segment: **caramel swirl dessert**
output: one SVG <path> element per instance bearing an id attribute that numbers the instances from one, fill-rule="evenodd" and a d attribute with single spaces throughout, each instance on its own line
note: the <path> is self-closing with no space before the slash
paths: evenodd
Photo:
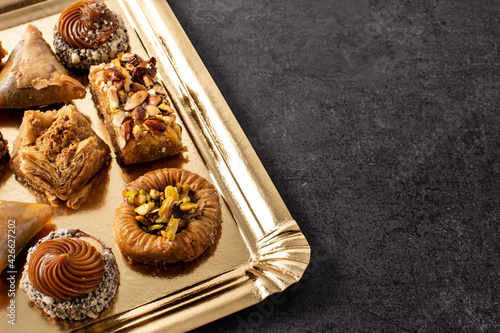
<path id="1" fill-rule="evenodd" d="M 93 99 L 110 137 L 118 159 L 123 164 L 131 164 L 155 160 L 181 153 L 185 149 L 182 143 L 182 136 L 181 127 L 176 122 L 176 117 L 169 98 L 164 88 L 155 78 L 157 71 L 155 57 L 145 60 L 133 53 L 125 53 L 108 63 L 90 67 L 89 81 Z"/>
<path id="2" fill-rule="evenodd" d="M 34 304 L 40 307 L 47 315 L 64 319 L 81 320 L 88 317 L 95 318 L 100 314 L 115 295 L 118 287 L 119 275 L 117 263 L 111 249 L 97 239 L 79 230 L 73 229 L 59 229 L 41 240 L 29 250 L 20 283 L 20 287 Z"/>
<path id="3" fill-rule="evenodd" d="M 119 54 L 128 50 L 128 35 L 123 21 L 120 16 L 112 11 L 102 2 L 94 0 L 83 0 L 75 3 L 66 8 L 61 14 L 54 30 L 54 46 L 58 57 L 67 67 L 88 69 L 92 65 L 98 64 L 102 62 L 106 62 L 114 58 Z"/>
<path id="4" fill-rule="evenodd" d="M 172 168 L 156 170 L 149 172 L 127 185 L 124 191 L 124 201 L 116 211 L 113 226 L 115 240 L 123 254 L 132 262 L 137 262 L 149 264 L 162 264 L 194 260 L 213 244 L 221 222 L 221 209 L 218 194 L 214 186 L 202 177 L 192 172 L 185 170 Z"/>
<path id="5" fill-rule="evenodd" d="M 58 29 L 64 42 L 65 42 L 73 48 L 95 48 L 104 43 L 109 39 L 118 28 L 119 24 L 116 17 L 107 7 L 104 3 L 84 0 L 85 1 L 79 1 L 70 6 L 62 12 L 58 22 Z"/>
<path id="6" fill-rule="evenodd" d="M 70 300 L 84 296 L 94 291 L 102 281 L 105 272 L 104 267 L 104 262 L 101 255 L 96 248 L 88 243 L 77 238 L 61 238 L 47 241 L 39 245 L 31 258 L 31 262 L 28 272 L 34 287 L 43 294 L 51 296 L 60 301 Z"/>

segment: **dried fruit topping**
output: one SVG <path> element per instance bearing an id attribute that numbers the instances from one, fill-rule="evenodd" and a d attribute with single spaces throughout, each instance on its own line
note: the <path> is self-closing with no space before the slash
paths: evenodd
<path id="1" fill-rule="evenodd" d="M 161 192 L 155 189 L 151 189 L 149 193 L 141 189 L 140 191 L 133 190 L 127 191 L 124 196 L 124 201 L 135 206 L 134 211 L 137 215 L 135 217 L 143 231 L 160 236 L 164 237 L 171 241 L 175 239 L 176 233 L 185 228 L 190 221 L 195 217 L 198 209 L 198 204 L 192 201 L 192 192 L 188 184 L 178 184 L 175 186 L 169 185 Z"/>

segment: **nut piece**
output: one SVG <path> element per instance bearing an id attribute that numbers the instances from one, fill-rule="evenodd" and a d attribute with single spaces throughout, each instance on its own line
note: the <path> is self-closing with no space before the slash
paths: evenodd
<path id="1" fill-rule="evenodd" d="M 144 122 L 144 124 L 148 129 L 149 130 L 153 132 L 164 132 L 167 128 L 166 124 L 160 120 L 156 118 L 152 118 L 154 119 L 149 119 Z"/>
<path id="2" fill-rule="evenodd" d="M 148 117 L 148 113 L 146 109 L 145 108 L 141 106 L 137 106 L 132 112 L 132 114 L 135 120 L 137 121 L 146 119 Z"/>
<path id="3" fill-rule="evenodd" d="M 133 82 L 131 86 L 132 91 L 136 92 L 139 91 L 143 90 L 147 90 L 147 88 L 143 85 L 139 83 L 135 82 Z"/>
<path id="4" fill-rule="evenodd" d="M 147 113 L 150 117 L 154 117 L 160 114 L 160 112 L 159 108 L 153 105 L 147 105 L 146 108 Z"/>
<path id="5" fill-rule="evenodd" d="M 129 141 L 132 134 L 132 127 L 131 122 L 129 119 L 122 124 L 121 131 L 121 136 L 122 140 L 119 140 L 119 144 L 122 149 L 126 146 L 127 142 Z"/>
<path id="6" fill-rule="evenodd" d="M 144 90 L 140 90 L 132 94 L 129 101 L 127 101 L 124 108 L 126 110 L 132 110 L 143 103 L 148 96 L 148 92 Z"/>
<path id="7" fill-rule="evenodd" d="M 107 93 L 109 101 L 110 107 L 111 109 L 115 108 L 119 106 L 119 100 L 118 96 L 117 87 L 113 85 L 114 86 L 110 86 Z"/>
<path id="8" fill-rule="evenodd" d="M 158 212 L 159 217 L 163 219 L 169 221 L 167 220 L 171 217 L 173 210 L 173 209 L 176 203 L 175 199 L 171 197 L 167 197 L 163 202 Z"/>
<path id="9" fill-rule="evenodd" d="M 127 62 L 133 64 L 137 64 L 143 61 L 143 60 L 141 57 L 134 53 L 124 53 L 123 55 L 122 53 L 121 59 L 122 61 Z"/>
<path id="10" fill-rule="evenodd" d="M 161 101 L 161 96 L 157 95 L 151 95 L 151 94 L 147 97 L 146 102 L 148 105 L 157 106 Z"/>
<path id="11" fill-rule="evenodd" d="M 145 75 L 148 78 L 152 80 L 156 75 L 157 71 L 156 66 L 156 58 L 152 57 L 148 61 L 144 61 L 140 63 L 135 67 L 132 75 L 135 80 L 141 83 L 145 83 L 144 80 Z"/>
<path id="12" fill-rule="evenodd" d="M 111 68 L 108 70 L 112 71 L 112 72 L 109 77 L 109 79 L 113 81 L 118 80 L 123 80 L 125 78 L 122 72 L 116 68 Z"/>

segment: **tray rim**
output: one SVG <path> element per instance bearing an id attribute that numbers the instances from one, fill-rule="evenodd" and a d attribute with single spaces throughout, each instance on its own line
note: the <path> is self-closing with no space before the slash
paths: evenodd
<path id="1" fill-rule="evenodd" d="M 216 183 L 225 185 L 218 188 L 226 202 L 251 253 L 252 259 L 245 264 L 203 281 L 128 310 L 78 328 L 78 331 L 143 331 L 157 332 L 166 330 L 177 331 L 188 331 L 256 304 L 273 294 L 282 291 L 300 280 L 309 263 L 311 250 L 297 223 L 292 217 L 270 178 L 225 100 L 166 0 L 116 0 L 134 29 L 130 32 L 139 34 L 147 52 L 170 60 L 167 64 L 158 63 L 158 72 L 168 91 L 184 123 L 197 147 L 204 147 L 199 152 Z M 47 11 L 39 15 L 44 16 L 62 2 L 75 2 L 60 0 L 47 0 L 41 3 L 2 14 L 9 21 L 24 11 L 43 6 Z M 0 30 L 7 27 L 0 25 Z"/>

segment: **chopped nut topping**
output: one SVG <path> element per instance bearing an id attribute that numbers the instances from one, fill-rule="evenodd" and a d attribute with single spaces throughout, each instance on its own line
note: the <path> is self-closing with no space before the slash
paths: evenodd
<path id="1" fill-rule="evenodd" d="M 141 189 L 140 191 L 127 191 L 124 196 L 124 201 L 135 206 L 134 211 L 137 215 L 135 217 L 143 231 L 163 237 L 167 238 L 168 240 L 173 241 L 177 232 L 181 231 L 196 215 L 198 208 L 198 204 L 191 201 L 191 190 L 189 184 L 178 184 L 175 186 L 168 185 L 162 192 L 152 188 L 149 193 Z"/>
<path id="2" fill-rule="evenodd" d="M 121 134 L 117 139 L 120 147 L 125 147 L 132 134 L 135 138 L 148 133 L 164 133 L 175 119 L 166 91 L 162 85 L 153 81 L 156 74 L 156 61 L 154 57 L 146 61 L 134 53 L 126 53 L 120 55 L 109 63 L 92 67 L 92 72 L 102 78 L 101 82 L 103 90 L 107 91 L 113 126 L 117 127 Z M 131 122 L 123 127 L 125 121 Z"/>

